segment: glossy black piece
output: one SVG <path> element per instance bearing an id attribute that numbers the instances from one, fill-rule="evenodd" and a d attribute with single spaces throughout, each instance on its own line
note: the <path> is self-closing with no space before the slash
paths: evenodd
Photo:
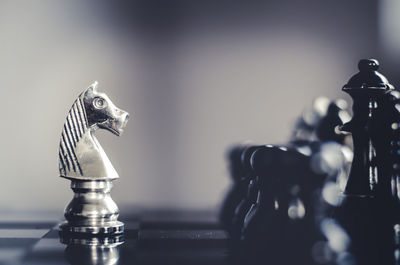
<path id="1" fill-rule="evenodd" d="M 340 144 L 344 144 L 345 139 L 346 135 L 337 132 L 338 126 L 343 125 L 346 121 L 345 119 L 349 116 L 348 112 L 346 108 L 348 106 L 343 106 L 343 101 L 334 101 L 329 104 L 327 111 L 327 114 L 322 118 L 315 128 L 317 137 L 321 141 L 332 141 L 336 142 Z"/>
<path id="2" fill-rule="evenodd" d="M 248 146 L 244 145 L 235 145 L 228 150 L 227 155 L 227 159 L 229 163 L 229 172 L 231 177 L 232 183 L 226 195 L 222 204 L 219 216 L 220 221 L 224 228 L 230 231 L 236 207 L 240 202 L 246 195 L 249 179 L 247 178 L 248 174 L 245 167 L 244 167 L 241 159 L 243 150 Z"/>
<path id="3" fill-rule="evenodd" d="M 360 72 L 353 76 L 342 89 L 353 98 L 353 116 L 351 120 L 343 104 L 338 101 L 330 102 L 323 98 L 316 101 L 310 111 L 302 115 L 290 142 L 285 145 L 276 145 L 254 146 L 251 155 L 247 154 L 241 157 L 248 157 L 241 162 L 242 167 L 246 169 L 246 160 L 250 158 L 252 171 L 248 171 L 248 192 L 239 205 L 235 223 L 242 224 L 241 232 L 236 228 L 230 230 L 232 244 L 231 249 L 233 259 L 248 263 L 259 264 L 261 260 L 276 265 L 283 264 L 348 264 L 357 265 L 400 264 L 400 94 L 378 70 L 379 64 L 376 60 L 360 60 L 359 67 Z M 354 147 L 354 155 L 350 170 L 349 155 L 350 149 L 347 145 L 346 134 L 338 133 L 338 125 L 343 132 L 351 133 Z M 342 193 L 339 186 L 344 180 L 347 182 Z"/>
<path id="4" fill-rule="evenodd" d="M 231 228 L 229 231 L 232 238 L 240 238 L 241 236 L 244 221 L 245 217 L 252 205 L 256 203 L 260 187 L 260 183 L 259 178 L 254 172 L 251 166 L 251 157 L 254 152 L 262 146 L 249 146 L 242 151 L 241 158 L 241 163 L 243 167 L 247 173 L 245 177 L 246 181 L 246 186 L 244 186 L 246 193 L 237 205 L 235 209 L 233 217 L 231 221 Z"/>
<path id="5" fill-rule="evenodd" d="M 400 91 L 391 91 L 387 93 L 388 99 L 388 104 L 391 110 L 389 117 L 390 117 L 390 131 L 389 156 L 388 167 L 391 184 L 392 195 L 397 204 L 400 204 Z M 397 214 L 400 215 L 400 210 Z M 400 218 L 398 218 L 399 222 L 400 224 Z"/>
<path id="6" fill-rule="evenodd" d="M 375 59 L 361 59 L 358 64 L 359 73 L 358 73 L 351 77 L 347 84 L 344 86 L 344 90 L 365 88 L 369 89 L 373 88 L 374 89 L 385 89 L 383 90 L 393 89 L 393 87 L 388 81 L 385 76 L 384 76 L 377 71 L 379 68 L 379 62 Z"/>
<path id="7" fill-rule="evenodd" d="M 255 172 L 260 177 L 260 188 L 257 200 L 248 211 L 244 221 L 242 235 L 242 243 L 248 252 L 256 256 L 268 257 L 277 264 L 288 264 L 298 260 L 309 264 L 312 259 L 309 250 L 316 239 L 315 232 L 315 224 L 313 218 L 314 193 L 316 186 L 320 186 L 325 179 L 323 175 L 315 174 L 310 167 L 311 157 L 300 153 L 296 149 L 277 146 L 266 146 L 256 150 L 252 157 L 252 165 Z M 289 249 L 291 255 L 286 255 Z"/>
<path id="8" fill-rule="evenodd" d="M 338 127 L 342 125 L 350 119 L 350 116 L 347 110 L 347 104 L 344 100 L 340 99 L 332 101 L 324 97 L 319 97 L 314 100 L 311 108 L 304 111 L 297 121 L 295 129 L 294 128 L 290 142 L 295 145 L 298 143 L 314 141 L 332 141 L 343 144 L 347 135 L 338 133 Z"/>
<path id="9" fill-rule="evenodd" d="M 290 143 L 284 146 L 273 145 L 251 146 L 243 149 L 241 165 L 248 170 L 248 192 L 236 209 L 230 232 L 233 257 L 247 263 L 259 264 L 260 260 L 267 260 L 273 264 L 289 264 L 299 262 L 303 264 L 314 264 L 315 260 L 311 250 L 318 242 L 324 241 L 324 237 L 319 228 L 324 216 L 328 216 L 332 208 L 325 203 L 319 203 L 322 188 L 326 181 L 336 177 L 339 173 L 343 173 L 348 165 L 345 160 L 341 150 L 346 136 L 338 134 L 337 127 L 347 121 L 343 118 L 348 114 L 340 101 L 329 101 L 325 98 L 316 99 L 310 112 L 300 118 Z M 333 164 L 329 165 L 325 159 L 329 155 L 334 155 Z M 316 118 L 307 119 L 310 115 Z"/>
<path id="10" fill-rule="evenodd" d="M 379 182 L 381 186 L 389 186 L 382 170 L 380 174 L 378 153 L 386 154 L 384 150 L 379 153 L 379 148 L 383 148 L 386 144 L 382 142 L 387 134 L 387 120 L 384 113 L 386 113 L 384 104 L 386 91 L 394 89 L 384 76 L 377 72 L 379 64 L 376 60 L 371 59 L 367 60 L 365 59 L 360 61 L 358 65 L 360 72 L 353 76 L 343 88 L 343 91 L 349 94 L 353 100 L 353 117 L 351 121 L 342 126 L 342 130 L 348 132 L 352 133 L 354 146 L 354 156 L 350 174 L 345 193 L 349 195 L 362 196 L 375 196 L 377 187 Z"/>
<path id="11" fill-rule="evenodd" d="M 390 128 L 390 132 L 388 152 L 388 158 L 386 162 L 388 164 L 387 169 L 387 173 L 390 179 L 392 200 L 388 205 L 393 207 L 387 210 L 388 216 L 392 219 L 387 232 L 389 236 L 393 235 L 393 241 L 394 245 L 391 249 L 393 254 L 394 262 L 396 265 L 400 264 L 400 91 L 396 90 L 387 92 L 387 103 L 389 110 L 388 116 Z"/>
<path id="12" fill-rule="evenodd" d="M 358 264 L 395 264 L 395 248 L 394 239 L 400 230 L 396 229 L 399 219 L 399 210 L 396 187 L 397 174 L 395 165 L 399 163 L 399 158 L 396 154 L 398 133 L 396 127 L 400 117 L 399 112 L 396 108 L 399 92 L 394 89 L 383 75 L 377 72 L 379 64 L 376 60 L 361 60 L 359 64 L 360 73 L 352 77 L 348 83 L 343 87 L 343 91 L 349 94 L 353 100 L 353 119 L 341 128 L 352 134 L 354 146 L 354 157 L 342 204 L 335 211 L 335 218 L 345 230 L 351 242 L 346 251 L 352 255 Z"/>

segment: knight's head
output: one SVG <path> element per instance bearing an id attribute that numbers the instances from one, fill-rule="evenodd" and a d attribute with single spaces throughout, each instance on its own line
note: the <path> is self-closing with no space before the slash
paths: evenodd
<path id="1" fill-rule="evenodd" d="M 98 84 L 96 80 L 82 95 L 82 98 L 88 122 L 89 127 L 96 126 L 108 130 L 117 135 L 121 135 L 129 117 L 128 113 L 116 107 L 106 94 L 97 91 Z"/>

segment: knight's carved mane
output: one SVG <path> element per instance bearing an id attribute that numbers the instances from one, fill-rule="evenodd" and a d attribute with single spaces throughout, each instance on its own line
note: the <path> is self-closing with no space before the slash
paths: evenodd
<path id="1" fill-rule="evenodd" d="M 72 106 L 65 121 L 61 137 L 59 150 L 60 166 L 60 171 L 61 175 L 66 175 L 66 171 L 73 171 L 83 176 L 82 170 L 76 155 L 75 150 L 77 144 L 84 134 L 88 128 L 88 122 L 83 102 L 82 103 L 83 92 L 75 101 Z"/>

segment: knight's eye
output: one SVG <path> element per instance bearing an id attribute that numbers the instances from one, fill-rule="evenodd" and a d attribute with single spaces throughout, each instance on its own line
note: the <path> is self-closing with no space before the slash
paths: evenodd
<path id="1" fill-rule="evenodd" d="M 106 101 L 102 98 L 98 98 L 100 97 L 96 98 L 93 100 L 93 104 L 95 108 L 100 109 L 101 109 L 105 108 L 107 104 Z"/>

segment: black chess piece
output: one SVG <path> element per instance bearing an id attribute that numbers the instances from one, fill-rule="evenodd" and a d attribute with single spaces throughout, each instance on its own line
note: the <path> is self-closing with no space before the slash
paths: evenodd
<path id="1" fill-rule="evenodd" d="M 256 150 L 251 158 L 251 164 L 255 174 L 259 177 L 257 195 L 256 200 L 252 202 L 246 214 L 243 219 L 243 225 L 241 233 L 241 246 L 248 257 L 256 260 L 260 259 L 266 259 L 271 262 L 276 262 L 282 259 L 282 253 L 285 251 L 281 240 L 281 236 L 284 229 L 284 222 L 287 218 L 283 207 L 279 207 L 282 202 L 279 197 L 283 192 L 282 184 L 280 186 L 281 163 L 279 153 L 284 152 L 276 146 L 267 145 Z"/>
<path id="2" fill-rule="evenodd" d="M 374 196 L 377 186 L 378 181 L 377 148 L 379 149 L 379 141 L 384 135 L 380 132 L 383 128 L 384 116 L 382 113 L 382 109 L 384 102 L 384 96 L 386 91 L 393 89 L 393 87 L 384 76 L 377 72 L 379 65 L 377 60 L 369 59 L 371 60 L 361 60 L 358 65 L 360 72 L 352 77 L 343 88 L 343 91 L 349 94 L 353 100 L 353 119 L 349 122 L 342 126 L 342 130 L 351 133 L 353 137 L 354 149 L 354 157 L 348 182 L 346 187 L 345 194 L 361 196 Z M 379 182 L 386 181 L 383 177 Z"/>
<path id="3" fill-rule="evenodd" d="M 312 264 L 314 258 L 311 254 L 313 246 L 323 239 L 321 234 L 317 228 L 327 210 L 318 203 L 322 187 L 328 176 L 335 177 L 341 172 L 345 171 L 348 164 L 343 157 L 342 150 L 345 141 L 345 136 L 337 133 L 337 127 L 347 121 L 348 114 L 342 100 L 330 101 L 325 98 L 319 98 L 313 102 L 313 108 L 307 113 L 303 114 L 298 123 L 291 142 L 286 146 L 275 146 L 271 145 L 250 147 L 242 153 L 243 167 L 247 168 L 246 163 L 251 161 L 253 171 L 248 189 L 248 194 L 239 205 L 233 220 L 234 227 L 242 226 L 241 233 L 236 235 L 236 228 L 231 233 L 232 239 L 240 241 L 238 245 L 241 251 L 245 253 L 247 263 L 251 259 L 267 259 L 281 264 L 292 263 L 300 260 L 304 263 Z M 326 161 L 327 155 L 331 158 Z M 291 255 L 285 255 L 288 251 Z"/>
<path id="4" fill-rule="evenodd" d="M 335 217 L 349 236 L 350 243 L 347 249 L 343 248 L 344 253 L 348 251 L 354 256 L 357 264 L 392 264 L 393 260 L 391 245 L 392 228 L 390 224 L 390 218 L 392 206 L 390 199 L 391 190 L 390 178 L 388 174 L 388 150 L 390 131 L 388 124 L 386 99 L 388 91 L 393 91 L 393 87 L 383 75 L 378 72 L 379 62 L 373 59 L 359 61 L 358 65 L 360 72 L 353 76 L 343 88 L 343 92 L 349 93 L 353 100 L 353 117 L 351 121 L 343 125 L 342 130 L 352 133 L 354 148 L 354 156 L 342 203 L 335 213 Z"/>
<path id="5" fill-rule="evenodd" d="M 323 97 L 318 97 L 312 103 L 311 107 L 305 109 L 298 119 L 292 134 L 290 142 L 295 145 L 298 143 L 302 144 L 314 141 L 334 141 L 343 144 L 346 136 L 342 133 L 338 133 L 338 126 L 342 125 L 350 119 L 350 116 L 347 110 L 347 103 L 342 99 L 338 99 L 333 101 Z"/>
<path id="6" fill-rule="evenodd" d="M 254 145 L 243 149 L 241 156 L 241 163 L 243 168 L 246 173 L 245 177 L 247 186 L 247 191 L 245 195 L 237 205 L 235 209 L 234 214 L 231 221 L 231 225 L 230 234 L 231 238 L 235 240 L 240 238 L 244 220 L 247 213 L 251 206 L 256 202 L 259 190 L 259 178 L 254 172 L 251 166 L 251 156 L 257 149 L 263 146 Z"/>
<path id="7" fill-rule="evenodd" d="M 313 100 L 312 104 L 303 110 L 303 111 L 296 121 L 295 128 L 293 129 L 290 142 L 297 142 L 306 141 L 308 142 L 316 140 L 316 129 L 321 120 L 327 113 L 327 109 L 330 102 L 329 98 L 323 97 L 318 97 Z"/>
<path id="8" fill-rule="evenodd" d="M 248 212 L 244 221 L 242 235 L 242 241 L 245 249 L 253 256 L 267 258 L 277 264 L 287 264 L 299 261 L 305 264 L 311 264 L 312 260 L 311 249 L 314 242 L 321 237 L 315 228 L 314 216 L 315 190 L 322 185 L 326 174 L 315 173 L 310 166 L 312 156 L 303 154 L 293 147 L 274 146 L 268 145 L 256 150 L 252 157 L 252 165 L 255 172 L 260 178 L 260 187 L 257 199 Z"/>
<path id="9" fill-rule="evenodd" d="M 349 120 L 350 116 L 347 110 L 347 104 L 344 100 L 338 99 L 340 100 L 331 101 L 326 111 L 327 112 L 325 116 L 321 118 L 320 122 L 317 125 L 315 129 L 318 140 L 322 142 L 333 141 L 344 145 L 345 141 L 346 135 L 338 132 L 339 127 Z"/>
<path id="10" fill-rule="evenodd" d="M 386 92 L 387 98 L 386 106 L 388 110 L 387 115 L 389 122 L 387 126 L 390 131 L 388 150 L 388 155 L 384 162 L 386 162 L 387 175 L 389 176 L 391 185 L 391 193 L 392 203 L 387 203 L 386 205 L 388 216 L 391 220 L 389 226 L 393 229 L 390 231 L 393 235 L 393 244 L 392 251 L 394 260 L 393 264 L 400 265 L 400 91 L 396 90 Z M 389 251 L 388 255 L 390 255 Z"/>
<path id="11" fill-rule="evenodd" d="M 389 124 L 391 133 L 390 134 L 388 151 L 389 155 L 387 160 L 391 186 L 391 193 L 396 203 L 396 205 L 400 205 L 400 91 L 394 90 L 387 93 L 388 106 L 390 110 L 389 115 L 390 122 Z M 395 222 L 400 223 L 400 210 L 394 218 L 396 219 Z"/>
<path id="12" fill-rule="evenodd" d="M 230 231 L 232 226 L 232 221 L 235 214 L 235 210 L 237 206 L 246 195 L 248 183 L 249 181 L 248 176 L 248 172 L 244 166 L 241 159 L 243 150 L 248 146 L 245 145 L 235 145 L 228 150 L 227 155 L 227 159 L 229 162 L 229 169 L 231 178 L 233 182 L 222 204 L 219 217 L 221 225 L 228 231 Z"/>

